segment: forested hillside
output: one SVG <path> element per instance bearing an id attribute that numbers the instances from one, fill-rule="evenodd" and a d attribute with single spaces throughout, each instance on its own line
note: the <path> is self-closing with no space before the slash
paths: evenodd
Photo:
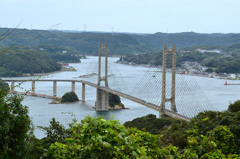
<path id="1" fill-rule="evenodd" d="M 78 52 L 75 48 L 63 46 L 54 45 L 50 44 L 49 45 L 45 45 L 41 44 L 43 45 L 35 45 L 32 47 L 31 48 L 37 51 L 41 51 L 42 53 L 46 53 L 48 55 L 57 62 L 70 63 L 75 63 L 80 62 L 80 57 L 76 56 L 72 56 L 72 54 L 78 54 Z"/>
<path id="2" fill-rule="evenodd" d="M 14 49 L 12 50 L 8 50 L 1 54 L 0 66 L 1 66 L 0 72 L 0 76 L 22 76 L 22 73 L 42 73 L 42 72 L 46 73 L 60 70 L 62 66 L 58 64 L 49 56 L 42 52 L 30 49 Z"/>
<path id="3" fill-rule="evenodd" d="M 163 43 L 167 43 L 170 47 L 173 43 L 177 44 L 177 48 L 182 48 L 189 47 L 197 45 L 209 45 L 226 46 L 231 45 L 236 43 L 240 43 L 240 34 L 232 34 L 234 33 L 226 34 L 206 34 L 190 32 L 180 33 L 169 33 L 141 34 L 137 34 L 115 33 L 113 36 L 112 33 L 104 33 L 78 32 L 70 33 L 72 32 L 52 31 L 48 31 L 40 37 L 33 41 L 27 46 L 42 45 L 54 45 L 68 47 L 72 52 L 76 52 L 84 54 L 96 54 L 98 47 L 98 42 L 101 41 L 103 42 L 108 41 L 110 54 L 117 54 L 138 53 L 153 52 L 162 49 Z M 16 29 L 11 35 L 11 36 L 1 41 L 0 46 L 12 46 L 22 44 L 27 42 L 40 34 L 44 30 L 38 30 Z M 4 28 L 0 28 L 0 35 L 6 32 L 8 29 Z"/>
<path id="4" fill-rule="evenodd" d="M 191 47 L 180 49 L 177 50 L 176 59 L 176 63 L 177 67 L 181 67 L 181 64 L 186 61 L 195 62 L 207 67 L 212 68 L 211 70 L 217 73 L 239 73 L 240 71 L 240 43 L 239 43 L 224 47 L 223 46 L 205 45 L 199 45 Z M 139 54 L 135 55 L 136 54 L 128 54 L 125 58 L 124 56 L 124 61 L 130 63 L 140 64 L 155 65 L 155 66 L 162 65 L 162 50 L 157 52 Z M 221 53 L 213 52 L 205 52 L 201 53 L 195 49 L 212 50 L 217 49 L 221 50 Z"/>
<path id="5" fill-rule="evenodd" d="M 113 35 L 110 33 L 73 32 L 53 31 L 48 31 L 43 34 L 44 30 L 37 30 L 17 29 L 0 41 L 0 49 L 22 45 L 28 43 L 25 47 L 9 51 L 9 53 L 4 53 L 0 65 L 5 67 L 0 70 L 0 76 L 5 76 L 11 74 L 11 76 L 18 76 L 24 73 L 34 73 L 49 72 L 59 70 L 59 66 L 51 60 L 51 58 L 55 60 L 55 62 L 80 62 L 78 56 L 72 56 L 72 54 L 89 54 L 96 55 L 98 51 L 98 42 L 101 41 L 104 43 L 108 40 L 109 54 L 127 54 L 128 56 L 125 60 L 139 64 L 148 64 L 161 65 L 161 55 L 160 50 L 162 49 L 163 43 L 167 43 L 167 47 L 171 47 L 173 43 L 177 44 L 177 49 L 180 50 L 187 51 L 184 53 L 177 54 L 177 66 L 180 66 L 183 61 L 195 61 L 205 66 L 216 68 L 216 72 L 236 73 L 240 71 L 239 69 L 240 45 L 240 34 L 203 34 L 191 32 L 179 33 L 174 33 L 136 34 L 116 33 Z M 225 57 L 224 56 L 216 53 L 206 53 L 200 54 L 194 50 L 199 48 L 204 49 L 220 49 L 224 52 L 228 52 L 231 56 Z M 7 35 L 12 29 L 0 28 L 0 35 Z M 16 59 L 11 59 L 14 55 L 16 51 Z M 26 59 L 30 59 L 28 65 L 26 65 Z M 44 62 L 39 62 L 48 57 Z M 134 55 L 138 53 L 138 57 Z M 32 55 L 28 52 L 33 52 Z M 34 60 L 30 58 L 36 58 Z M 38 37 L 41 33 L 42 35 Z M 32 39 L 33 41 L 29 43 Z"/>

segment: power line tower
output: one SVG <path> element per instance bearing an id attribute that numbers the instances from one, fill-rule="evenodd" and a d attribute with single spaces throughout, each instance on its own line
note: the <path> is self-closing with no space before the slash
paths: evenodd
<path id="1" fill-rule="evenodd" d="M 163 53 L 162 70 L 162 98 L 159 113 L 159 118 L 163 118 L 165 117 L 164 113 L 165 109 L 165 103 L 167 102 L 171 102 L 171 110 L 175 112 L 177 112 L 175 101 L 175 86 L 176 80 L 175 82 L 176 76 L 176 44 L 173 44 L 173 47 L 171 49 L 167 49 L 166 46 L 166 44 L 164 44 L 163 47 Z M 166 58 L 167 54 L 171 54 L 172 56 L 172 75 L 171 92 L 171 98 L 166 99 Z"/>
<path id="2" fill-rule="evenodd" d="M 96 111 L 108 111 L 109 99 L 109 93 L 105 91 L 100 89 L 101 85 L 101 81 L 105 81 L 105 87 L 109 88 L 108 87 L 108 78 L 107 80 L 108 74 L 108 42 L 103 46 L 102 47 L 101 42 L 99 42 L 98 57 L 99 55 L 98 64 L 98 75 L 97 92 L 97 98 L 96 107 Z M 101 75 L 101 49 L 104 48 L 105 50 L 105 75 L 103 78 Z"/>

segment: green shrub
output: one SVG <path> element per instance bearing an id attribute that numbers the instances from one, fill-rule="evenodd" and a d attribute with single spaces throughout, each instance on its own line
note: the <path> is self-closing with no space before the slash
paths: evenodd
<path id="1" fill-rule="evenodd" d="M 165 127 L 165 126 L 169 126 L 173 123 L 181 123 L 181 121 L 177 119 L 171 118 L 160 118 L 162 119 L 156 118 L 156 115 L 150 114 L 143 117 L 140 117 L 132 120 L 132 121 L 125 122 L 124 125 L 126 127 L 135 127 L 140 130 L 144 130 L 152 134 L 159 134 L 159 131 Z"/>
<path id="2" fill-rule="evenodd" d="M 72 102 L 79 101 L 78 97 L 75 92 L 71 92 L 73 91 L 65 93 L 62 97 L 61 102 Z"/>
<path id="3" fill-rule="evenodd" d="M 10 88 L 9 89 L 9 84 L 4 81 L 0 78 L 0 89 L 2 89 L 2 91 L 7 92 L 9 92 Z"/>
<path id="4" fill-rule="evenodd" d="M 114 105 L 119 105 L 120 107 L 121 102 L 120 97 L 117 95 L 110 93 L 109 94 L 109 103 L 110 107 L 114 107 Z"/>
<path id="5" fill-rule="evenodd" d="M 46 155 L 51 158 L 97 158 L 101 159 L 110 158 L 159 158 L 165 158 L 169 155 L 176 155 L 178 148 L 171 146 L 160 149 L 161 145 L 160 140 L 161 137 L 156 135 L 152 135 L 147 132 L 143 132 L 139 130 L 131 128 L 132 129 L 127 129 L 116 120 L 106 120 L 100 117 L 94 118 L 87 116 L 81 123 L 77 122 L 72 125 L 70 138 L 65 138 L 65 143 L 56 142 L 50 146 L 48 151 Z"/>
<path id="6" fill-rule="evenodd" d="M 213 137 L 213 141 L 217 144 L 217 148 L 221 150 L 223 154 L 227 154 L 236 153 L 236 148 L 235 137 L 231 132 L 229 128 L 226 126 L 224 126 L 220 125 L 222 126 L 217 126 L 216 128 L 209 132 L 208 133 L 209 136 Z"/>
<path id="7" fill-rule="evenodd" d="M 0 159 L 24 158 L 26 157 L 29 150 L 30 145 L 29 140 L 29 133 L 31 129 L 31 123 L 30 118 L 28 115 L 28 111 L 27 106 L 23 106 L 21 103 L 23 99 L 23 97 L 18 95 L 9 95 L 4 91 L 0 89 Z"/>
<path id="8" fill-rule="evenodd" d="M 240 111 L 240 100 L 239 100 L 235 101 L 235 102 L 230 104 L 228 107 L 228 111 L 232 112 L 236 112 Z"/>

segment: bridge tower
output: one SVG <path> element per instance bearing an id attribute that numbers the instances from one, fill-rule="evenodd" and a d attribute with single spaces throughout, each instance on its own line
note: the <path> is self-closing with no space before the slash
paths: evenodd
<path id="1" fill-rule="evenodd" d="M 108 73 L 108 42 L 106 42 L 106 44 L 102 46 L 101 43 L 102 42 L 99 42 L 98 57 L 99 55 L 98 64 L 98 75 L 97 92 L 97 96 L 96 107 L 96 111 L 108 111 L 109 99 L 109 93 L 105 91 L 100 89 L 101 85 L 101 81 L 105 81 L 105 87 L 108 87 L 108 79 L 107 81 Z M 105 76 L 101 77 L 101 49 L 104 48 L 105 50 Z"/>
<path id="2" fill-rule="evenodd" d="M 171 102 L 171 110 L 175 112 L 177 112 L 175 101 L 175 88 L 176 70 L 176 44 L 173 44 L 173 47 L 171 49 L 167 49 L 166 46 L 166 44 L 164 44 L 163 47 L 163 53 L 162 70 L 162 96 L 160 108 L 159 113 L 159 118 L 163 118 L 167 116 L 164 114 L 165 108 L 165 103 L 167 102 Z M 172 56 L 172 75 L 171 92 L 171 98 L 166 99 L 166 58 L 167 54 L 171 54 Z"/>

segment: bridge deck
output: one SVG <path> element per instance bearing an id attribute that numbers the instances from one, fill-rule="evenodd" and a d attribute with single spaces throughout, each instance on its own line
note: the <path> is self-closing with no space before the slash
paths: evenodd
<path id="1" fill-rule="evenodd" d="M 132 101 L 140 104 L 155 110 L 159 112 L 160 106 L 153 104 L 141 99 L 135 97 L 118 91 L 105 87 L 101 86 L 98 88 L 107 92 L 109 92 L 130 100 Z M 2 81 L 11 82 L 24 82 L 31 81 L 48 82 L 54 82 L 52 81 L 61 82 L 78 82 L 83 83 L 96 88 L 98 87 L 97 84 L 92 83 L 87 81 L 81 80 L 68 80 L 48 79 L 42 80 L 44 79 L 30 80 L 17 80 L 9 79 L 5 79 Z M 183 120 L 190 121 L 190 118 L 187 117 L 176 112 L 166 109 L 165 108 L 164 114 L 171 117 L 181 119 Z"/>
<path id="2" fill-rule="evenodd" d="M 104 87 L 101 87 L 99 88 L 103 90 L 117 95 L 130 100 L 140 104 L 148 107 L 157 111 L 159 111 L 160 107 L 161 106 L 154 105 L 156 104 L 149 103 L 145 101 L 140 99 L 127 94 L 125 94 L 121 92 L 108 88 Z M 190 118 L 189 118 L 178 113 L 167 109 L 165 109 L 164 114 L 166 114 L 166 115 L 171 117 L 180 119 L 188 121 L 190 121 Z"/>

